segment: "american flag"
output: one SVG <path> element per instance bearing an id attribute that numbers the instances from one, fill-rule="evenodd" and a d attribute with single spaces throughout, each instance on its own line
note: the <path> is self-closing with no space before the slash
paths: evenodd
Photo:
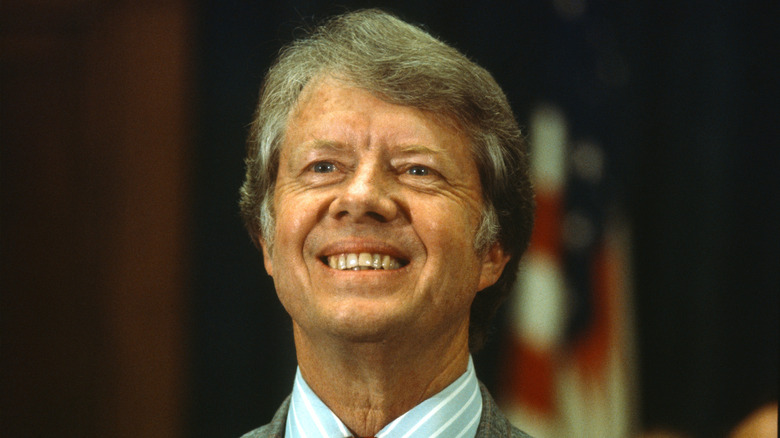
<path id="1" fill-rule="evenodd" d="M 628 246 L 628 230 L 615 205 L 608 197 L 605 174 L 607 159 L 595 140 L 569 140 L 565 115 L 553 105 L 543 105 L 534 112 L 530 122 L 531 164 L 537 203 L 536 223 L 530 247 L 523 259 L 511 301 L 511 339 L 503 372 L 506 385 L 500 397 L 504 408 L 514 423 L 538 438 L 567 436 L 608 438 L 632 436 L 637 420 L 637 405 L 630 280 Z"/>

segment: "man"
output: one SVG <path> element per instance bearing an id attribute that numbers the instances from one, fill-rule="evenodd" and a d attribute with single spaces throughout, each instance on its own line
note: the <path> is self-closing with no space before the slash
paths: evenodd
<path id="1" fill-rule="evenodd" d="M 475 376 L 469 352 L 481 347 L 489 320 L 513 283 L 519 257 L 527 246 L 532 224 L 533 206 L 524 142 L 504 95 L 489 73 L 431 35 L 382 11 L 367 10 L 336 17 L 284 50 L 266 76 L 248 148 L 246 180 L 241 190 L 241 209 L 247 228 L 262 251 L 266 270 L 273 278 L 280 301 L 291 316 L 299 367 L 292 393 L 269 424 L 244 436 L 248 437 L 511 437 L 528 436 L 511 426 Z"/>

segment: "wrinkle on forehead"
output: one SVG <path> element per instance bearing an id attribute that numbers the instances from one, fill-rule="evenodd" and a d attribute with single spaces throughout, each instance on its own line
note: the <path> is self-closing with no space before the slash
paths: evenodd
<path id="1" fill-rule="evenodd" d="M 470 142 L 457 130 L 452 128 L 451 123 L 441 123 L 443 118 L 418 108 L 392 103 L 362 89 L 339 80 L 327 77 L 308 84 L 289 119 L 284 144 L 295 149 L 304 146 L 309 150 L 327 147 L 348 149 L 355 148 L 370 150 L 376 146 L 389 147 L 399 153 L 408 154 L 449 155 L 447 144 L 458 143 L 468 148 Z M 352 89 L 359 93 L 344 93 L 345 89 Z"/>
<path id="2" fill-rule="evenodd" d="M 350 79 L 348 75 L 326 71 L 316 75 L 306 83 L 300 93 L 296 103 L 290 110 L 287 117 L 288 123 L 302 112 L 319 91 L 323 90 L 323 85 L 330 85 L 334 87 L 353 88 L 365 91 L 379 100 L 388 104 L 402 106 L 417 111 L 426 118 L 441 126 L 451 130 L 461 136 L 468 139 L 469 150 L 473 153 L 473 143 L 471 133 L 455 115 L 444 112 L 406 104 L 376 91 L 360 85 L 355 81 Z"/>

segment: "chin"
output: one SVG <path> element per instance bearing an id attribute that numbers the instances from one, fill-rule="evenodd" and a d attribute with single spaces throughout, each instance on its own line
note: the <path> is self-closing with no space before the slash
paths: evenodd
<path id="1" fill-rule="evenodd" d="M 393 332 L 385 327 L 381 327 L 377 325 L 371 325 L 363 324 L 359 325 L 353 324 L 342 324 L 331 328 L 329 331 L 331 335 L 345 342 L 358 343 L 379 343 L 386 342 Z"/>
<path id="2" fill-rule="evenodd" d="M 339 338 L 349 342 L 374 343 L 384 342 L 401 333 L 401 329 L 409 325 L 386 315 L 377 315 L 373 317 L 361 312 L 353 312 L 342 318 L 337 318 L 330 324 L 329 331 L 334 335 Z"/>

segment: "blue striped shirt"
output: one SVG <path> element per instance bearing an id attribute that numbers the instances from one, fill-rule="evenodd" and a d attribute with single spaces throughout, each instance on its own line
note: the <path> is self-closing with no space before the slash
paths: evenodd
<path id="1" fill-rule="evenodd" d="M 422 402 L 387 425 L 376 434 L 376 438 L 410 438 L 414 437 L 437 438 L 475 438 L 482 409 L 482 398 L 471 358 L 469 358 L 467 371 L 451 384 L 438 393 Z M 285 438 L 343 438 L 353 436 L 340 419 L 324 404 L 303 379 L 299 369 L 296 374 L 290 406 L 287 416 Z"/>

